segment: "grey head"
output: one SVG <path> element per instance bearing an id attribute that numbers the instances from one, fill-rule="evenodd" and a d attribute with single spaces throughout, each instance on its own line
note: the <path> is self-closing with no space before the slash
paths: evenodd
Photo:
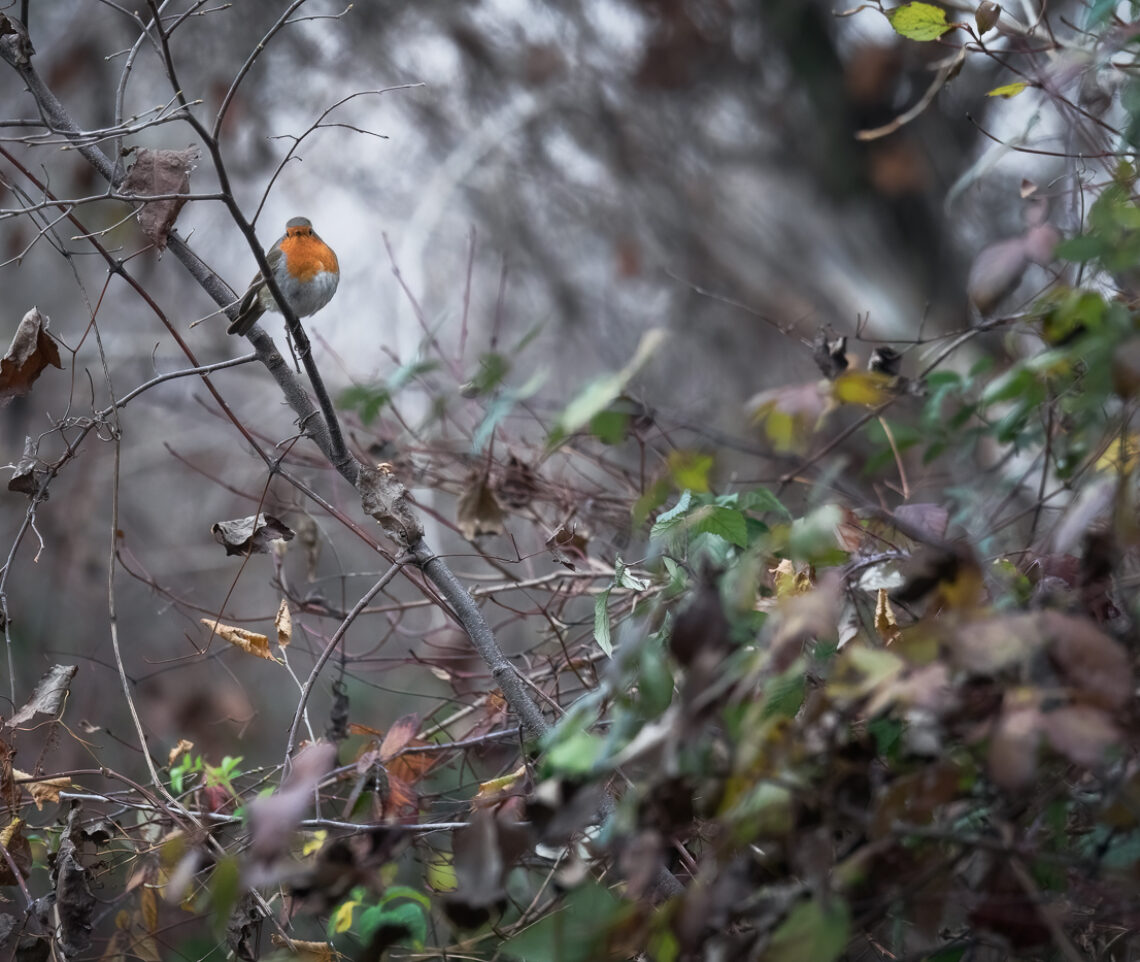
<path id="1" fill-rule="evenodd" d="M 286 230 L 301 229 L 311 229 L 312 225 L 310 220 L 304 217 L 295 217 L 287 221 Z"/>

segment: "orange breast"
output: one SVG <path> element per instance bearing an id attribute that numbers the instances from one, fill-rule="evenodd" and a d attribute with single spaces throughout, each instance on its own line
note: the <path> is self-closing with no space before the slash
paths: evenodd
<path id="1" fill-rule="evenodd" d="M 338 261 L 335 254 L 326 244 L 310 231 L 287 235 L 281 242 L 281 248 L 290 274 L 300 282 L 304 283 L 323 271 L 339 273 Z"/>

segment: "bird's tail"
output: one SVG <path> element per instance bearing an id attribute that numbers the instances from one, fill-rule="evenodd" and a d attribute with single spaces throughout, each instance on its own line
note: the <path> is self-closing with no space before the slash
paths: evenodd
<path id="1" fill-rule="evenodd" d="M 259 295 L 259 289 L 254 285 L 244 296 L 238 306 L 238 314 L 227 330 L 230 335 L 246 335 L 264 312 Z"/>

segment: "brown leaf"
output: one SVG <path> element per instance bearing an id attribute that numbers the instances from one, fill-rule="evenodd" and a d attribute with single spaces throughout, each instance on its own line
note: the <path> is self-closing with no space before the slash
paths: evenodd
<path id="1" fill-rule="evenodd" d="M 492 911 L 506 903 L 505 879 L 508 872 L 532 844 L 529 829 L 499 817 L 486 809 L 478 809 L 473 814 L 468 825 L 454 832 L 452 842 L 457 888 L 446 900 L 444 910 L 454 924 L 464 927 L 479 927 L 491 917 Z"/>
<path id="2" fill-rule="evenodd" d="M 69 777 L 45 778 L 39 778 L 21 771 L 13 769 L 12 776 L 20 782 L 21 787 L 26 788 L 31 796 L 38 810 L 42 810 L 45 802 L 57 803 L 60 799 L 60 792 L 71 788 L 71 781 Z"/>
<path id="3" fill-rule="evenodd" d="M 954 632 L 949 652 L 952 664 L 971 673 L 986 676 L 997 674 L 1009 667 L 1023 662 L 1043 648 L 1045 641 L 1040 620 L 1036 614 L 1019 614 L 1011 616 L 988 618 L 964 622 Z"/>
<path id="4" fill-rule="evenodd" d="M 1026 788 L 1033 782 L 1037 768 L 1037 751 L 1041 736 L 1042 717 L 1035 696 L 1017 690 L 1007 692 L 1000 717 L 991 736 L 988 755 L 988 767 L 991 778 L 1001 788 L 1013 792 Z"/>
<path id="5" fill-rule="evenodd" d="M 28 702 L 6 722 L 9 728 L 15 728 L 30 720 L 37 714 L 58 715 L 62 710 L 71 682 L 78 670 L 77 666 L 55 665 L 42 676 Z"/>
<path id="6" fill-rule="evenodd" d="M 1086 619 L 1053 611 L 1041 614 L 1051 641 L 1048 651 L 1051 661 L 1071 687 L 1075 689 L 1082 700 L 1111 709 L 1122 708 L 1131 698 L 1133 686 L 1131 665 L 1127 651 L 1118 643 Z"/>
<path id="7" fill-rule="evenodd" d="M 53 876 L 55 883 L 55 901 L 53 913 L 57 921 L 56 932 L 57 958 L 70 960 L 81 957 L 91 943 L 95 902 L 88 883 L 88 872 L 79 860 L 74 844 L 70 839 L 64 839 L 55 858 Z M 140 954 L 137 958 L 146 958 Z"/>
<path id="8" fill-rule="evenodd" d="M 136 159 L 122 185 L 122 194 L 141 196 L 189 194 L 189 175 L 200 153 L 196 146 L 181 150 L 143 148 L 137 151 Z M 186 199 L 171 197 L 166 199 L 144 202 L 138 213 L 140 228 L 160 251 L 165 249 L 168 236 Z"/>
<path id="9" fill-rule="evenodd" d="M 291 540 L 295 533 L 277 517 L 267 514 L 260 514 L 254 516 L 215 523 L 211 529 L 216 541 L 225 547 L 227 556 L 236 555 L 244 556 L 253 553 L 269 553 L 274 540 Z"/>
<path id="10" fill-rule="evenodd" d="M 418 714 L 413 713 L 404 716 L 397 720 L 389 729 L 382 740 L 379 751 L 379 759 L 382 763 L 390 760 L 403 748 L 409 743 L 419 728 L 420 722 Z"/>
<path id="11" fill-rule="evenodd" d="M 481 535 L 495 535 L 503 533 L 503 512 L 488 481 L 487 471 L 473 473 L 467 480 L 466 486 L 459 498 L 457 508 L 457 525 L 462 536 L 470 541 Z"/>
<path id="12" fill-rule="evenodd" d="M 975 21 L 979 36 L 991 29 L 997 22 L 1001 14 L 1001 6 L 991 0 L 982 0 L 975 12 Z"/>
<path id="13" fill-rule="evenodd" d="M 319 741 L 308 744 L 294 757 L 288 777 L 280 790 L 271 796 L 258 797 L 250 802 L 248 808 L 251 833 L 250 858 L 263 865 L 270 865 L 286 852 L 294 830 L 299 822 L 312 807 L 315 788 L 336 763 L 337 748 L 329 742 Z"/>
<path id="14" fill-rule="evenodd" d="M 874 624 L 877 632 L 884 643 L 888 644 L 896 638 L 899 632 L 898 622 L 888 600 L 888 591 L 884 588 L 878 589 Z"/>
<path id="15" fill-rule="evenodd" d="M 168 765 L 172 766 L 179 756 L 189 751 L 193 748 L 193 742 L 186 739 L 180 739 L 178 743 L 170 752 L 168 756 Z"/>
<path id="16" fill-rule="evenodd" d="M 1093 769 L 1100 768 L 1108 759 L 1108 753 L 1111 748 L 1121 743 L 1121 733 L 1102 710 L 1086 705 L 1071 705 L 1041 713 L 1043 732 L 1053 748 L 1074 763 Z"/>
<path id="17" fill-rule="evenodd" d="M 339 958 L 343 958 L 340 953 L 335 951 L 332 945 L 326 942 L 304 941 L 293 938 L 291 945 L 292 958 L 302 962 L 334 962 Z M 289 944 L 281 934 L 273 933 L 270 937 L 271 944 L 278 948 L 289 948 Z"/>
<path id="18" fill-rule="evenodd" d="M 11 399 L 29 394 L 32 385 L 46 367 L 50 365 L 62 370 L 62 365 L 57 345 L 47 333 L 49 318 L 33 307 L 22 318 L 6 353 L 0 361 L 0 406 L 9 403 Z"/>
<path id="19" fill-rule="evenodd" d="M 511 454 L 503 470 L 495 492 L 499 500 L 509 507 L 517 509 L 524 508 L 531 503 L 537 492 L 537 482 L 532 467 Z"/>
<path id="20" fill-rule="evenodd" d="M 41 484 L 51 473 L 41 462 L 38 456 L 36 442 L 29 436 L 25 440 L 24 456 L 16 465 L 7 486 L 8 490 L 33 497 L 37 496 L 44 501 L 48 500 L 50 493 L 46 488 L 40 493 Z"/>
<path id="21" fill-rule="evenodd" d="M 290 644 L 292 632 L 292 620 L 286 599 L 282 599 L 275 620 L 275 626 L 277 633 L 277 642 L 279 647 L 285 648 Z"/>
<path id="22" fill-rule="evenodd" d="M 1017 288 L 1030 261 L 1025 238 L 1018 236 L 999 241 L 986 247 L 978 254 L 970 268 L 967 283 L 968 297 L 980 314 L 987 315 L 993 312 L 1000 302 Z"/>
<path id="23" fill-rule="evenodd" d="M 589 536 L 577 528 L 569 528 L 563 523 L 545 542 L 545 546 L 549 548 L 556 561 L 571 570 L 576 570 L 577 564 L 588 560 L 588 554 Z"/>
<path id="24" fill-rule="evenodd" d="M 945 536 L 949 519 L 949 511 L 945 506 L 934 503 L 913 503 L 898 506 L 892 514 L 901 523 L 917 529 L 939 539 Z"/>
<path id="25" fill-rule="evenodd" d="M 223 624 L 212 619 L 202 618 L 201 623 L 210 629 L 216 636 L 248 653 L 257 657 L 276 662 L 277 660 L 271 652 L 267 636 L 238 627 Z"/>
<path id="26" fill-rule="evenodd" d="M 14 818 L 0 832 L 0 842 L 7 851 L 21 876 L 26 878 L 31 870 L 33 859 L 30 845 L 24 833 L 25 823 L 22 819 Z M 0 857 L 0 885 L 14 885 L 19 884 L 7 858 Z"/>

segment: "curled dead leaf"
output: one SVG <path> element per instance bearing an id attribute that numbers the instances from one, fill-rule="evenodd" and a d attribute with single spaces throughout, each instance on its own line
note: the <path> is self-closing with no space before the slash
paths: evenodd
<path id="1" fill-rule="evenodd" d="M 227 556 L 236 555 L 243 556 L 254 553 L 268 553 L 276 540 L 290 541 L 294 536 L 294 532 L 278 518 L 269 514 L 259 514 L 254 516 L 218 522 L 212 525 L 211 530 L 216 541 L 224 546 Z"/>
<path id="2" fill-rule="evenodd" d="M 465 487 L 459 498 L 457 508 L 457 525 L 462 536 L 470 541 L 481 535 L 500 535 L 504 529 L 504 513 L 489 482 L 489 474 L 485 471 L 479 471 L 468 477 Z"/>
<path id="3" fill-rule="evenodd" d="M 135 161 L 122 184 L 122 194 L 140 196 L 187 195 L 190 189 L 189 176 L 201 151 L 194 146 L 182 150 L 141 148 L 137 153 Z M 183 197 L 169 196 L 162 200 L 144 201 L 138 213 L 139 226 L 160 251 L 165 249 L 169 233 L 186 201 Z"/>
<path id="4" fill-rule="evenodd" d="M 62 711 L 71 682 L 78 670 L 77 666 L 55 665 L 42 676 L 38 682 L 32 696 L 23 707 L 7 720 L 8 727 L 15 728 L 32 719 L 36 714 L 57 715 Z"/>
<path id="5" fill-rule="evenodd" d="M 276 662 L 277 660 L 270 651 L 269 640 L 266 635 L 254 632 L 235 626 L 226 625 L 212 619 L 202 618 L 201 623 L 211 629 L 212 633 L 223 640 L 250 654 L 263 659 Z"/>
<path id="6" fill-rule="evenodd" d="M 63 369 L 58 348 L 55 342 L 48 334 L 49 318 L 34 307 L 22 317 L 7 351 L 0 361 L 0 405 L 6 404 L 13 398 L 26 395 L 30 392 L 32 385 L 48 365 Z"/>
<path id="7" fill-rule="evenodd" d="M 38 778 L 22 771 L 13 769 L 12 776 L 20 783 L 21 787 L 26 788 L 31 796 L 38 810 L 42 810 L 46 802 L 57 803 L 60 799 L 60 792 L 70 789 L 72 784 L 70 778 L 66 777 L 46 778 Z"/>
<path id="8" fill-rule="evenodd" d="M 30 844 L 24 832 L 26 824 L 22 819 L 14 818 L 0 832 L 0 842 L 7 851 L 20 875 L 26 878 L 31 870 L 33 859 Z M 0 885 L 17 885 L 18 881 L 7 858 L 0 858 Z"/>
<path id="9" fill-rule="evenodd" d="M 189 751 L 193 748 L 193 742 L 186 739 L 180 739 L 178 743 L 170 752 L 168 756 L 168 765 L 173 765 L 176 760 L 183 754 Z"/>
<path id="10" fill-rule="evenodd" d="M 275 620 L 275 626 L 277 633 L 277 642 L 279 647 L 285 648 L 290 644 L 292 632 L 292 620 L 286 599 L 282 599 Z"/>

